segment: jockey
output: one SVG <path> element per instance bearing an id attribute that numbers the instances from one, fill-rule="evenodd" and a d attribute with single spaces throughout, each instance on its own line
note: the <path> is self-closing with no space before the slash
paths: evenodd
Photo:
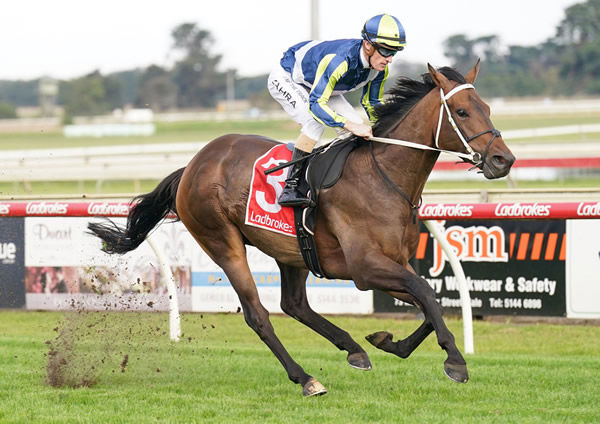
<path id="1" fill-rule="evenodd" d="M 321 139 L 325 126 L 333 127 L 338 133 L 346 131 L 361 137 L 372 137 L 372 127 L 364 123 L 349 102 L 343 97 L 343 93 L 362 88 L 361 103 L 371 121 L 375 121 L 374 106 L 382 102 L 384 83 L 388 75 L 388 66 L 397 52 L 403 50 L 406 43 L 404 30 L 399 20 L 389 14 L 381 14 L 368 19 L 362 28 L 362 39 L 344 39 L 328 41 L 305 41 L 288 48 L 279 64 L 269 75 L 268 88 L 271 95 L 295 121 L 301 125 L 301 133 L 295 144 L 292 160 L 299 159 L 309 154 Z M 278 200 L 281 206 L 306 206 L 310 201 L 298 192 L 297 187 L 304 160 L 290 166 L 285 186 Z"/>

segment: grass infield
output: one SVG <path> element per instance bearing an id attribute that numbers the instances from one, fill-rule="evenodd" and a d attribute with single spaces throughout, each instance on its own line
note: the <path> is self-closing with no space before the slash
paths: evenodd
<path id="1" fill-rule="evenodd" d="M 0 150 L 27 149 L 46 149 L 139 144 L 198 142 L 209 141 L 222 135 L 233 133 L 261 135 L 279 140 L 295 140 L 299 133 L 299 126 L 290 119 L 278 120 L 207 121 L 163 122 L 156 123 L 156 133 L 151 136 L 114 136 L 99 138 L 90 136 L 86 137 L 67 138 L 63 135 L 62 130 L 15 133 L 0 133 Z M 584 124 L 598 124 L 598 115 L 590 112 L 574 112 L 554 115 L 543 114 L 539 115 L 500 115 L 491 117 L 495 127 L 502 131 L 519 129 Z M 572 134 L 520 140 L 505 140 L 510 147 L 513 143 L 560 143 L 576 141 L 581 142 L 596 142 L 600 134 L 589 133 L 587 134 Z M 324 138 L 332 138 L 336 135 L 334 129 L 326 128 Z"/>
<path id="2" fill-rule="evenodd" d="M 245 323 L 242 314 L 183 314 L 182 319 L 183 339 L 176 344 L 168 340 L 168 316 L 163 313 L 76 313 L 0 311 L 0 423 L 40 422 L 57 423 L 83 422 L 98 423 L 194 422 L 203 423 L 376 423 L 395 422 L 434 423 L 438 422 L 487 423 L 587 423 L 600 422 L 598 379 L 600 375 L 600 326 L 474 322 L 476 354 L 467 357 L 471 379 L 467 384 L 456 384 L 445 377 L 442 367 L 445 356 L 431 336 L 406 361 L 379 351 L 364 341 L 364 336 L 378 330 L 388 330 L 403 338 L 419 326 L 417 321 L 362 317 L 329 317 L 332 321 L 346 330 L 366 349 L 373 363 L 373 370 L 365 372 L 347 366 L 345 355 L 328 342 L 291 318 L 272 315 L 275 330 L 294 359 L 328 388 L 329 393 L 322 397 L 303 399 L 300 387 L 288 381 L 283 369 L 273 355 Z M 462 347 L 462 324 L 460 320 L 448 318 L 447 322 Z M 52 378 L 62 378 L 63 388 L 48 384 L 49 373 Z"/>

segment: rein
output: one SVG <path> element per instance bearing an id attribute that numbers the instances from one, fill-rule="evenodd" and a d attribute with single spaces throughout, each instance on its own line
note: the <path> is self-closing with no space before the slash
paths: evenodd
<path id="1" fill-rule="evenodd" d="M 487 155 L 489 148 L 496 137 L 500 136 L 500 131 L 495 128 L 487 130 L 467 138 L 466 139 L 462 131 L 453 118 L 447 102 L 454 94 L 465 89 L 474 89 L 473 84 L 463 84 L 456 87 L 446 94 L 440 89 L 441 105 L 435 139 L 435 148 L 409 141 L 382 137 L 368 137 L 369 140 L 408 147 L 423 150 L 435 151 L 450 154 L 471 162 L 476 166 L 483 164 Z M 453 129 L 464 146 L 467 153 L 446 150 L 439 148 L 439 138 L 444 110 Z M 486 147 L 483 155 L 474 151 L 468 143 L 474 139 L 490 132 L 492 136 Z"/>
<path id="2" fill-rule="evenodd" d="M 413 223 L 416 223 L 417 214 L 420 207 L 422 203 L 422 197 L 419 198 L 418 204 L 414 204 L 408 195 L 393 182 L 387 175 L 380 166 L 377 161 L 374 154 L 373 147 L 373 143 L 370 143 L 370 153 L 377 170 L 383 179 L 398 193 L 408 202 L 411 207 L 413 220 Z"/>
<path id="3" fill-rule="evenodd" d="M 465 89 L 475 89 L 472 84 L 467 83 L 457 86 L 445 95 L 441 87 L 440 89 L 441 102 L 438 122 L 435 139 L 435 148 L 409 141 L 382 137 L 369 137 L 368 140 L 373 141 L 403 146 L 423 150 L 435 151 L 450 154 L 473 163 L 474 167 L 483 166 L 488 153 L 489 148 L 496 137 L 500 137 L 500 131 L 495 128 L 492 128 L 465 139 L 462 129 L 456 123 L 453 117 L 447 102 L 454 94 Z M 439 138 L 444 110 L 453 129 L 464 146 L 467 153 L 445 150 L 439 148 Z M 413 223 L 416 223 L 416 218 L 418 210 L 422 203 L 422 197 L 419 198 L 418 204 L 414 204 L 407 194 L 402 191 L 387 175 L 379 165 L 375 157 L 373 149 L 373 143 L 370 143 L 370 150 L 372 158 L 377 170 L 384 180 L 410 204 L 413 214 Z M 474 151 L 469 144 L 474 139 L 490 132 L 492 136 L 485 149 L 483 155 Z"/>

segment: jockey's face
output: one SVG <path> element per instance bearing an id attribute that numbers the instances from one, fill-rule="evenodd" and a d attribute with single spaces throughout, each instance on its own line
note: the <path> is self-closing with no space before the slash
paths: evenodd
<path id="1" fill-rule="evenodd" d="M 393 57 L 394 56 L 385 57 L 380 54 L 376 49 L 375 52 L 371 57 L 371 64 L 372 68 L 378 71 L 383 71 L 388 64 L 392 63 Z"/>
<path id="2" fill-rule="evenodd" d="M 383 71 L 388 64 L 392 63 L 393 56 L 384 57 L 371 43 L 365 41 L 363 44 L 364 51 L 369 61 L 370 67 L 378 71 Z"/>

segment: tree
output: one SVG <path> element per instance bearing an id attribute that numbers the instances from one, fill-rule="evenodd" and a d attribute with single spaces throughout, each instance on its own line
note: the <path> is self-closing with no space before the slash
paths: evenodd
<path id="1" fill-rule="evenodd" d="M 458 34 L 448 37 L 443 43 L 445 56 L 451 59 L 453 67 L 464 66 L 468 63 L 474 63 L 476 59 L 474 52 L 474 41 L 469 39 L 463 34 Z"/>
<path id="2" fill-rule="evenodd" d="M 484 62 L 484 68 L 489 65 L 498 63 L 502 60 L 498 51 L 499 47 L 499 38 L 495 35 L 489 35 L 471 39 L 467 38 L 464 34 L 458 34 L 447 38 L 444 42 L 444 55 L 452 60 L 452 66 L 460 70 L 466 69 L 470 69 L 479 58 Z"/>
<path id="3" fill-rule="evenodd" d="M 106 78 L 101 75 L 99 71 L 95 71 L 83 77 L 62 83 L 60 90 L 60 97 L 65 109 L 65 113 L 70 116 L 88 116 L 104 114 L 115 108 L 123 106 L 120 84 L 116 78 Z"/>
<path id="4" fill-rule="evenodd" d="M 135 69 L 116 72 L 109 74 L 108 77 L 113 78 L 118 81 L 121 88 L 121 96 L 124 105 L 132 105 L 137 101 L 140 82 L 140 78 L 145 70 L 137 68 Z"/>
<path id="5" fill-rule="evenodd" d="M 175 64 L 172 75 L 173 81 L 177 87 L 177 104 L 181 107 L 214 107 L 219 98 L 224 98 L 226 82 L 226 74 L 216 70 L 222 56 L 211 54 L 209 47 L 214 42 L 210 32 L 199 28 L 193 23 L 184 23 L 175 28 L 172 32 L 173 41 L 173 50 L 182 54 L 183 58 Z"/>
<path id="6" fill-rule="evenodd" d="M 589 94 L 598 93 L 600 88 L 600 0 L 589 0 L 583 3 L 576 4 L 566 9 L 564 18 L 558 26 L 556 35 L 553 41 L 563 49 L 560 58 L 560 76 L 566 81 L 568 90 L 572 92 L 584 92 Z"/>
<path id="7" fill-rule="evenodd" d="M 586 43 L 592 42 L 596 40 L 600 37 L 600 0 L 588 0 L 588 1 L 571 6 L 565 10 L 565 17 L 558 26 L 555 39 L 559 44 L 580 46 Z"/>
<path id="8" fill-rule="evenodd" d="M 0 103 L 0 119 L 13 119 L 17 118 L 17 116 L 16 109 L 14 105 L 9 103 Z"/>
<path id="9" fill-rule="evenodd" d="M 172 109 L 176 107 L 177 93 L 177 87 L 172 81 L 168 71 L 156 65 L 152 65 L 145 70 L 140 79 L 140 83 L 136 105 L 145 107 L 149 107 L 156 112 Z"/>
<path id="10" fill-rule="evenodd" d="M 39 79 L 24 81 L 0 81 L 0 102 L 6 102 L 18 106 L 38 106 L 38 95 Z"/>

